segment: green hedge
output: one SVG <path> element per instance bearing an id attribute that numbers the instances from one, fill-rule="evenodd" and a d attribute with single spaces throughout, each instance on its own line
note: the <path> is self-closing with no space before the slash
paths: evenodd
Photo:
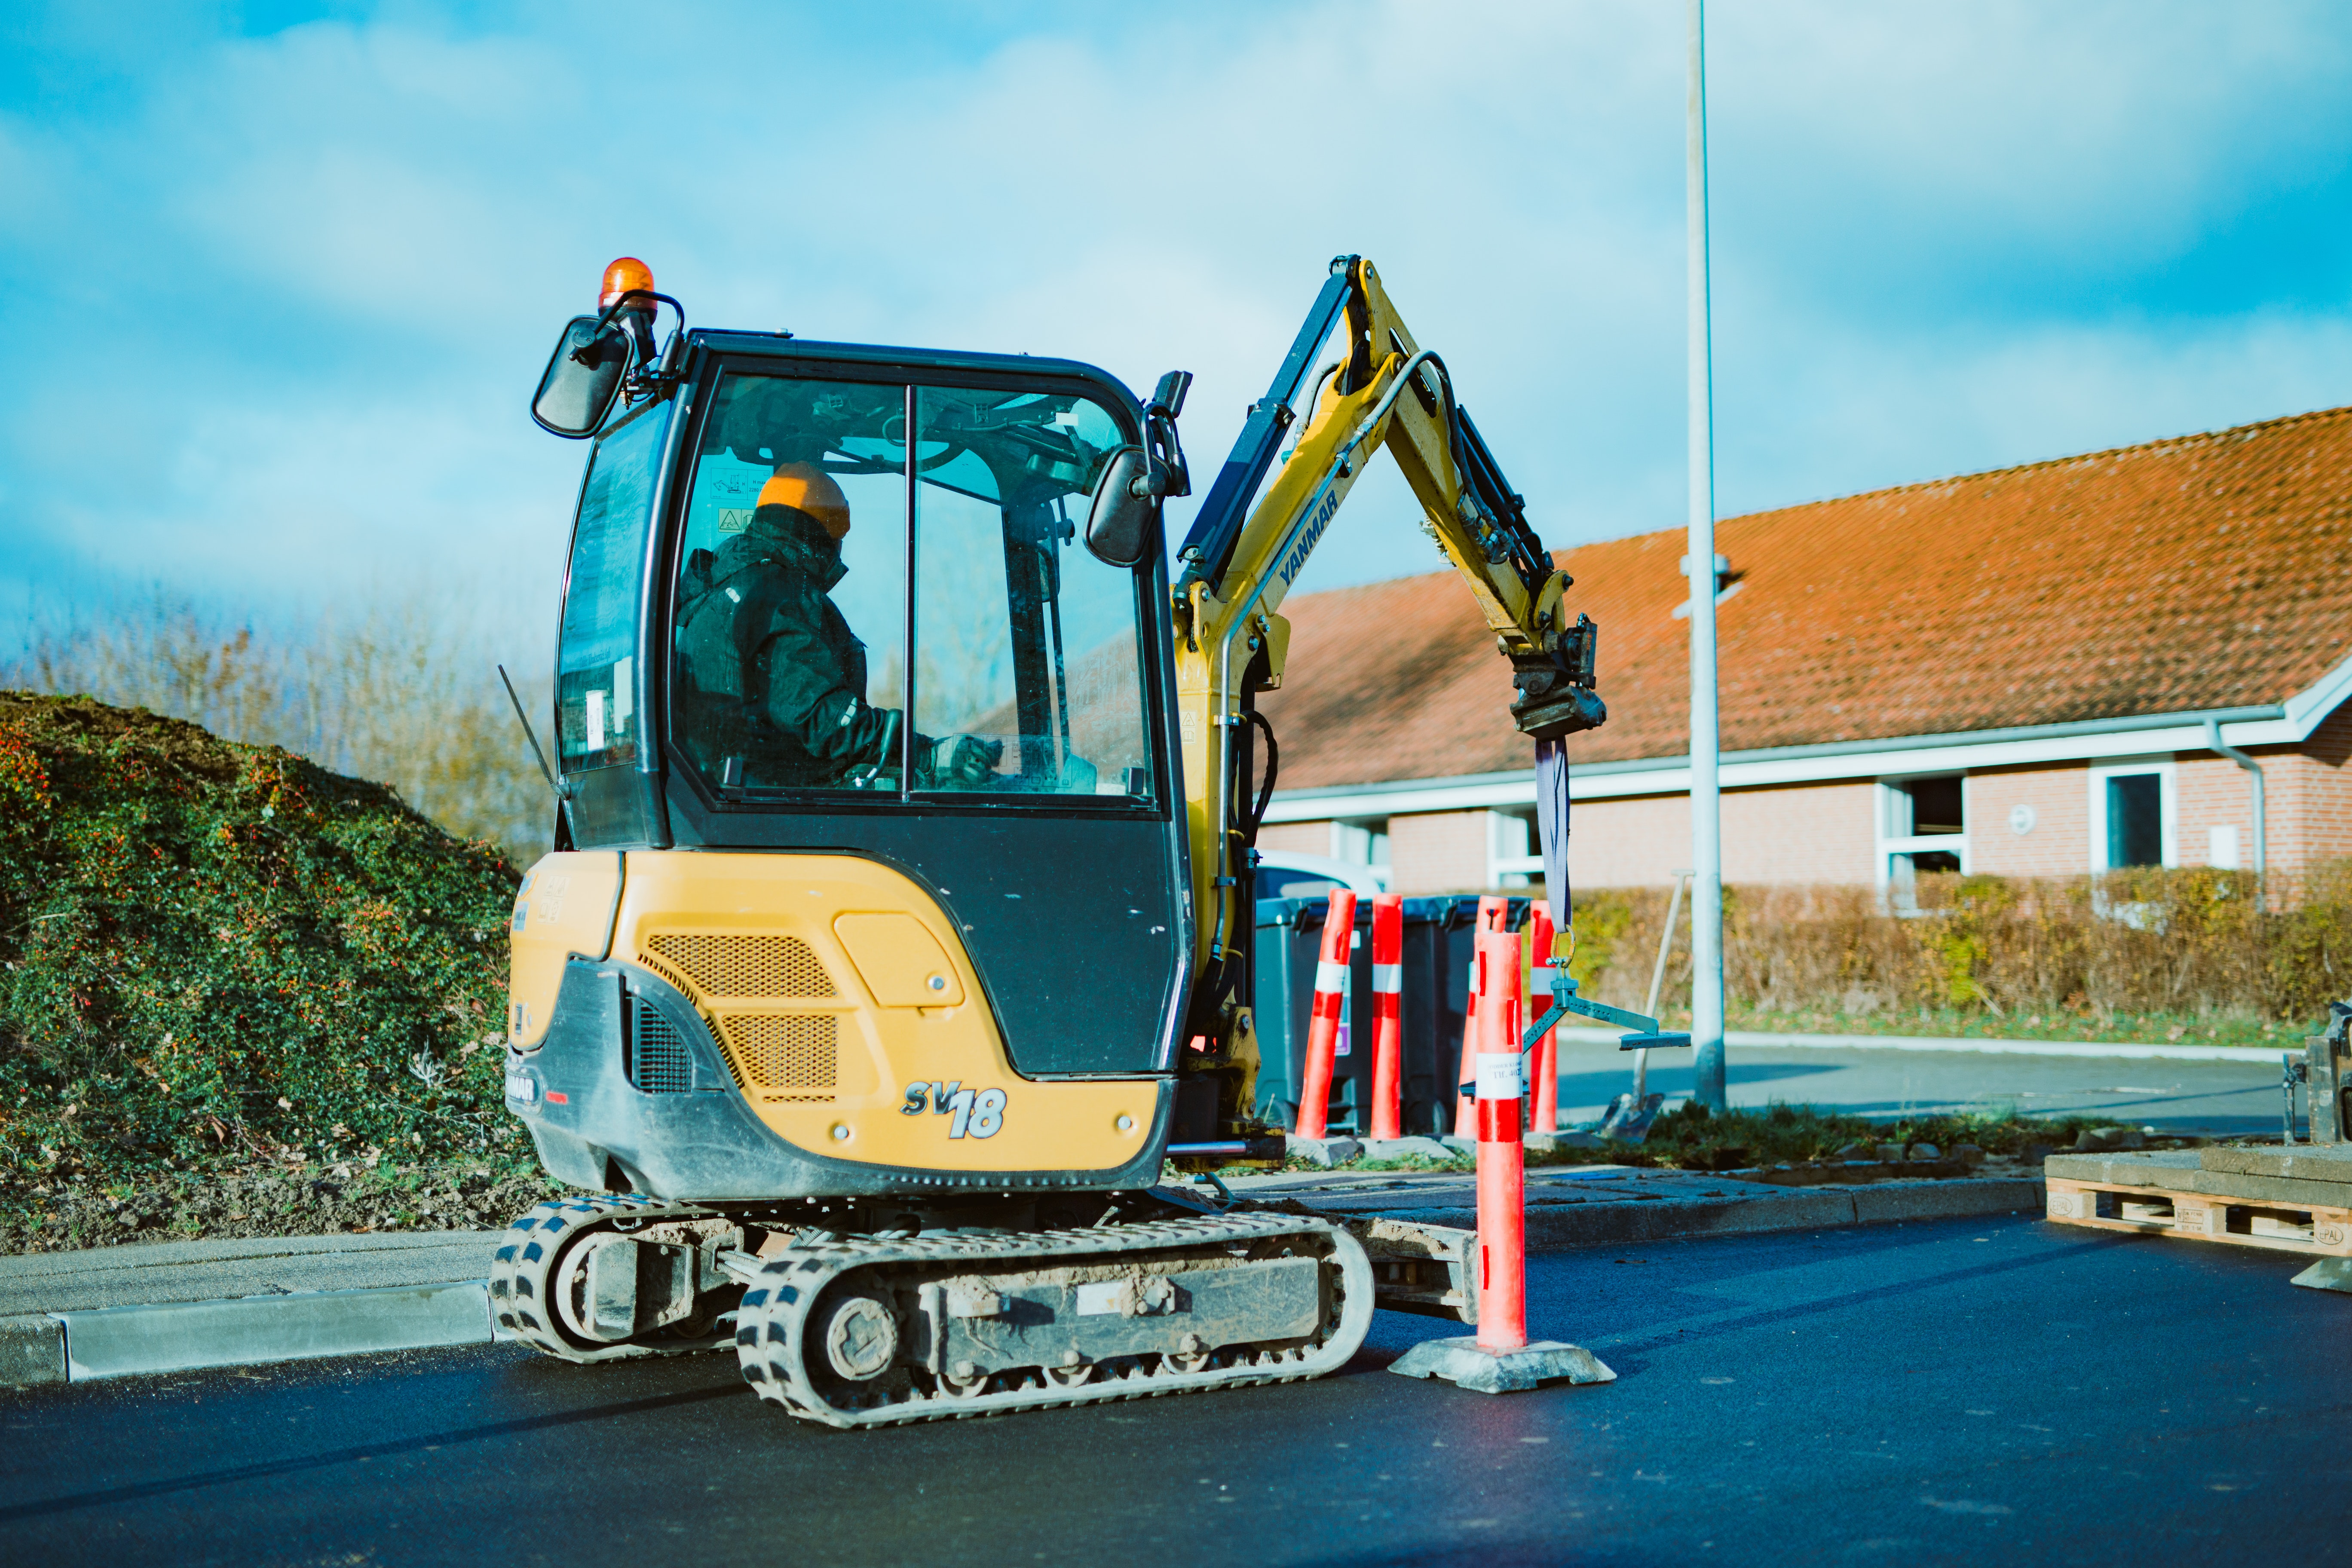
<path id="1" fill-rule="evenodd" d="M 491 844 L 454 839 L 381 786 L 333 774 L 282 749 L 226 743 L 193 724 L 86 700 L 0 691 L 0 1177 L 121 1173 L 215 1162 L 420 1160 L 521 1152 L 521 1134 L 502 1110 L 499 1082 L 509 911 L 519 876 Z"/>

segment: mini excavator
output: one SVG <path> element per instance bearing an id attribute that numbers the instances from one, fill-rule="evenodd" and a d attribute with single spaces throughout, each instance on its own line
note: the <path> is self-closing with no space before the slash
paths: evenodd
<path id="1" fill-rule="evenodd" d="M 1147 399 L 1086 363 L 696 329 L 633 258 L 607 268 L 598 310 L 567 323 L 531 405 L 542 428 L 592 444 L 575 509 L 557 634 L 552 733 L 556 847 L 527 874 L 515 905 L 505 1096 L 551 1175 L 595 1195 L 540 1205 L 505 1233 L 489 1286 L 497 1321 L 541 1352 L 579 1363 L 731 1348 L 761 1396 L 807 1420 L 852 1428 L 1307 1378 L 1342 1366 L 1368 1331 L 1377 1280 L 1359 1238 L 1318 1216 L 1229 1209 L 1162 1174 L 1280 1163 L 1283 1132 L 1255 1115 L 1254 842 L 1276 781 L 1276 737 L 1254 700 L 1286 678 L 1284 599 L 1378 447 L 1392 453 L 1509 666 L 1517 727 L 1542 742 L 1601 724 L 1593 624 L 1580 614 L 1434 353 L 1416 346 L 1369 260 L 1341 256 L 1170 563 L 1161 507 L 1192 489 L 1178 427 L 1191 375 L 1171 372 Z"/>

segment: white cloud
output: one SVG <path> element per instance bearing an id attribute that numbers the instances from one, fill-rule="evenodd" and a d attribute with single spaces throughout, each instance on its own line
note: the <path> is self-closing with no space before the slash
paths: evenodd
<path id="1" fill-rule="evenodd" d="M 42 376 L 0 394 L 0 514 L 20 574 L 175 579 L 227 592 L 360 593 L 387 566 L 496 560 L 501 585 L 548 580 L 582 454 L 533 430 L 522 405 L 553 335 L 612 255 L 643 255 L 699 323 L 1093 359 L 1139 387 L 1177 365 L 1198 373 L 1186 437 L 1205 482 L 1339 250 L 1372 254 L 1425 345 L 1436 347 L 1547 535 L 1561 542 L 1679 523 L 1683 469 L 1680 8 L 1643 4 L 1328 4 L 1147 14 L 697 11 L 551 7 L 464 28 L 415 7 L 249 40 L 163 36 L 152 52 L 94 63 L 88 105 L 0 104 L 0 235 L 40 276 L 0 306 L 0 325 L 47 350 Z M 2225 230 L 2259 253 L 2270 221 L 2339 233 L 2349 103 L 2337 91 L 2352 26 L 2323 6 L 1811 4 L 1714 9 L 1721 501 L 1734 510 L 2293 411 L 2342 399 L 2347 289 L 2190 266 Z M 1430 568 L 1433 558 L 1393 477 L 1368 480 L 1304 587 Z"/>

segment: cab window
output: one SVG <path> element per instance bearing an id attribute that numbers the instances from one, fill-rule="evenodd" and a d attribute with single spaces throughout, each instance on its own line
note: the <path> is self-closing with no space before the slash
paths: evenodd
<path id="1" fill-rule="evenodd" d="M 568 773 L 636 762 L 639 753 L 635 652 L 652 498 L 669 416 L 666 403 L 648 409 L 599 440 L 585 480 L 568 565 L 558 656 L 558 740 L 562 769 Z"/>
<path id="2" fill-rule="evenodd" d="M 679 752 L 712 784 L 729 792 L 846 791 L 900 793 L 905 753 L 906 494 L 906 394 L 903 386 L 738 374 L 721 380 L 699 443 L 685 514 L 673 607 L 673 736 Z"/>
<path id="3" fill-rule="evenodd" d="M 738 372 L 721 380 L 699 440 L 685 510 L 673 605 L 672 726 L 677 752 L 722 794 L 740 798 L 811 791 L 898 795 L 1049 795 L 1150 800 L 1153 789 L 1142 701 L 1138 573 L 1101 565 L 1076 542 L 1076 523 L 1122 427 L 1108 410 L 1080 396 L 836 381 Z"/>
<path id="4" fill-rule="evenodd" d="M 914 704 L 928 765 L 919 766 L 912 787 L 920 792 L 1150 797 L 1152 787 L 1145 723 L 1138 572 L 1103 565 L 1076 542 L 1093 486 L 1110 450 L 1123 441 L 1119 424 L 1098 404 L 1073 395 L 925 386 L 917 390 Z"/>

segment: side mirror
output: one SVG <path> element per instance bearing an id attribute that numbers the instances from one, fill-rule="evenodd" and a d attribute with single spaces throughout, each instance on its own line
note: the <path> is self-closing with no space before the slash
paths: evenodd
<path id="1" fill-rule="evenodd" d="M 569 322 L 549 362 L 532 402 L 531 417 L 542 428 L 565 438 L 579 439 L 593 436 L 602 426 L 619 392 L 632 354 L 629 340 L 620 324 L 608 322 L 599 329 L 599 316 L 580 316 Z"/>
<path id="2" fill-rule="evenodd" d="M 1085 543 L 1089 552 L 1108 565 L 1125 569 L 1139 565 L 1150 549 L 1160 489 L 1165 486 L 1165 478 L 1156 474 L 1145 450 L 1139 446 L 1123 445 L 1110 450 L 1096 487 L 1085 531 Z"/>

